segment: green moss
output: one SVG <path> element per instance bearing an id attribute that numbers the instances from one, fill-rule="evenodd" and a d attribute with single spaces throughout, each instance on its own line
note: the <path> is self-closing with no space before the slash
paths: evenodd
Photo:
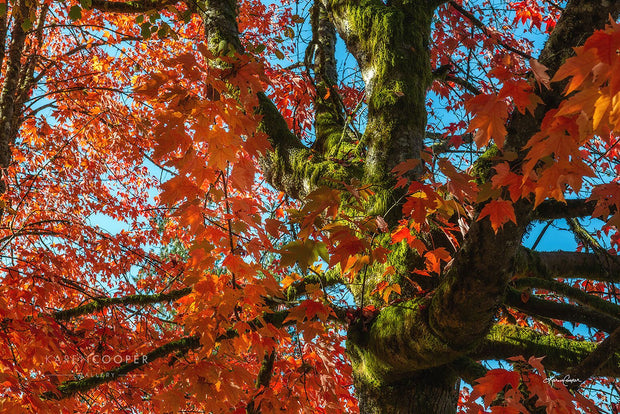
<path id="1" fill-rule="evenodd" d="M 399 208 L 393 208 L 396 206 L 398 199 L 397 195 L 393 188 L 388 188 L 392 180 L 388 180 L 384 178 L 383 180 L 374 183 L 373 190 L 374 190 L 374 194 L 368 201 L 366 208 L 367 213 L 370 215 L 380 215 L 384 217 L 387 215 L 392 207 L 398 215 L 400 213 Z"/>
<path id="2" fill-rule="evenodd" d="M 491 177 L 493 172 L 492 167 L 496 165 L 497 161 L 501 154 L 501 152 L 496 145 L 492 145 L 477 159 L 472 168 L 472 177 L 474 177 L 477 184 L 481 184 L 488 181 Z"/>
<path id="3" fill-rule="evenodd" d="M 576 365 L 596 349 L 597 344 L 592 342 L 571 340 L 560 336 L 552 335 L 543 335 L 527 328 L 522 328 L 512 325 L 496 325 L 491 330 L 486 339 L 487 341 L 486 347 L 492 350 L 496 350 L 505 354 L 510 354 L 517 355 L 526 353 L 536 356 L 547 356 L 543 362 L 548 368 L 553 369 L 557 367 L 570 367 Z"/>
<path id="4" fill-rule="evenodd" d="M 341 276 L 340 269 L 330 269 L 321 274 L 309 274 L 304 277 L 302 282 L 293 284 L 286 290 L 285 295 L 288 300 L 296 300 L 302 295 L 306 293 L 306 287 L 311 284 L 317 284 L 324 288 L 340 284 L 344 284 L 344 281 Z"/>
<path id="5" fill-rule="evenodd" d="M 514 265 L 514 271 L 516 275 L 523 277 L 531 276 L 535 275 L 540 278 L 547 279 L 551 279 L 551 276 L 547 267 L 538 254 L 532 250 L 522 247 L 517 250 Z"/>
<path id="6" fill-rule="evenodd" d="M 317 113 L 315 121 L 315 126 L 316 140 L 314 146 L 320 152 L 325 154 L 329 157 L 337 157 L 340 142 L 345 138 L 346 134 L 343 133 L 342 120 L 331 111 L 322 111 Z"/>
<path id="7" fill-rule="evenodd" d="M 339 187 L 341 182 L 349 182 L 351 178 L 359 174 L 361 170 L 360 165 L 355 163 L 347 164 L 341 164 L 328 160 L 317 160 L 318 155 L 310 150 L 304 150 L 296 152 L 292 159 L 292 164 L 294 172 L 298 179 L 303 180 L 308 187 L 319 185 L 325 185 L 331 187 Z"/>
<path id="8" fill-rule="evenodd" d="M 355 375 L 364 379 L 365 382 L 378 386 L 397 381 L 415 372 L 431 368 L 448 363 L 460 356 L 458 352 L 451 350 L 434 335 L 427 327 L 425 313 L 430 300 L 426 298 L 419 298 L 385 308 L 376 317 L 373 321 L 358 321 L 351 325 L 348 333 L 347 348 L 351 358 Z"/>
<path id="9" fill-rule="evenodd" d="M 393 183 L 387 184 L 389 172 L 396 163 L 408 158 L 418 158 L 422 145 L 426 123 L 426 113 L 425 102 L 426 91 L 432 82 L 428 45 L 432 12 L 428 6 L 422 2 L 402 8 L 389 7 L 378 1 L 348 2 L 348 8 L 344 13 L 359 45 L 358 57 L 368 96 L 368 122 L 363 143 L 368 146 L 369 152 L 365 169 L 365 181 L 380 184 L 387 188 L 393 188 Z"/>
<path id="10" fill-rule="evenodd" d="M 55 320 L 68 320 L 72 318 L 97 312 L 107 307 L 118 305 L 137 305 L 139 306 L 176 300 L 191 293 L 191 288 L 188 287 L 183 289 L 175 290 L 166 293 L 152 294 L 139 294 L 113 298 L 97 298 L 86 304 L 54 313 Z"/>

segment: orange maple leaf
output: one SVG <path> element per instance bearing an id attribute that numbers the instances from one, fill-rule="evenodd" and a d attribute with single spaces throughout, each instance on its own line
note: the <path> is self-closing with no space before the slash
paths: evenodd
<path id="1" fill-rule="evenodd" d="M 479 221 L 488 215 L 491 222 L 492 227 L 496 233 L 506 222 L 511 221 L 516 224 L 517 224 L 516 218 L 513 206 L 510 201 L 502 200 L 494 200 L 486 204 L 480 213 L 478 220 Z"/>
<path id="2" fill-rule="evenodd" d="M 487 144 L 492 138 L 499 148 L 502 149 L 507 132 L 505 126 L 506 121 L 508 117 L 508 111 L 509 107 L 506 101 L 495 94 L 490 94 L 486 95 L 482 94 L 465 101 L 465 107 L 474 117 L 471 121 L 469 126 L 466 132 L 471 132 L 475 131 L 474 139 L 479 149 Z"/>

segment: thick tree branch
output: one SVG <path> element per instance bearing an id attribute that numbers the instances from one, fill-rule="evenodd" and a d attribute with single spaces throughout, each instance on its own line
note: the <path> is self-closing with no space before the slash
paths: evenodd
<path id="1" fill-rule="evenodd" d="M 548 68 L 552 74 L 570 57 L 574 54 L 572 47 L 581 45 L 596 29 L 603 29 L 610 19 L 616 20 L 620 14 L 620 2 L 603 0 L 570 0 L 564 9 L 553 31 L 550 35 L 538 60 Z"/>
<path id="2" fill-rule="evenodd" d="M 342 103 L 336 89 L 338 81 L 338 77 L 335 54 L 336 36 L 336 31 L 324 7 L 319 3 L 315 2 L 311 12 L 312 38 L 309 48 L 314 48 L 314 63 L 313 68 L 315 79 L 316 94 L 314 98 L 315 110 L 315 133 L 316 137 L 313 147 L 320 153 L 333 157 L 337 157 L 342 140 L 347 136 L 345 129 L 345 119 L 342 109 Z"/>
<path id="3" fill-rule="evenodd" d="M 496 325 L 491 330 L 488 336 L 468 355 L 474 359 L 506 359 L 510 357 L 521 355 L 527 358 L 531 356 L 544 357 L 543 364 L 546 368 L 558 372 L 565 372 L 572 367 L 581 363 L 599 346 L 594 342 L 572 340 L 553 335 L 544 335 L 527 328 L 518 327 L 513 325 Z M 616 348 L 614 354 L 600 366 L 596 374 L 601 376 L 620 377 L 620 353 Z"/>
<path id="4" fill-rule="evenodd" d="M 53 315 L 54 319 L 61 321 L 65 321 L 80 316 L 98 312 L 105 308 L 116 305 L 131 305 L 144 306 L 150 304 L 173 301 L 188 295 L 192 289 L 191 287 L 175 290 L 166 293 L 154 294 L 139 294 L 113 298 L 98 298 L 93 300 L 86 304 L 77 307 L 56 312 Z"/>
<path id="5" fill-rule="evenodd" d="M 13 25 L 10 37 L 11 41 L 8 52 L 8 59 L 6 63 L 6 71 L 4 75 L 4 82 L 0 96 L 0 169 L 3 171 L 0 176 L 0 195 L 6 191 L 6 184 L 3 176 L 11 161 L 11 148 L 16 138 L 15 134 L 18 129 L 18 122 L 19 116 L 15 116 L 22 110 L 16 106 L 17 97 L 20 93 L 18 86 L 19 79 L 19 75 L 22 69 L 22 55 L 24 50 L 27 34 L 23 28 L 25 20 L 29 17 L 31 10 L 29 6 L 30 2 L 26 0 L 20 0 L 12 7 L 12 15 Z"/>
<path id="6" fill-rule="evenodd" d="M 524 301 L 521 295 L 517 290 L 510 288 L 507 293 L 505 303 L 509 306 L 534 317 L 539 317 L 556 319 L 573 323 L 582 323 L 596 329 L 607 332 L 612 332 L 620 326 L 620 319 L 604 314 L 586 307 L 562 303 L 547 301 L 531 295 Z"/>
<path id="7" fill-rule="evenodd" d="M 66 381 L 59 385 L 57 392 L 49 392 L 43 395 L 44 398 L 53 399 L 61 399 L 69 397 L 77 393 L 86 392 L 102 384 L 117 380 L 121 376 L 125 375 L 174 352 L 186 352 L 200 347 L 200 338 L 197 334 L 175 340 L 158 347 L 152 351 L 142 355 L 128 363 L 124 363 L 113 369 L 104 372 L 100 374 L 72 381 Z M 274 326 L 281 327 L 288 313 L 284 311 L 264 315 L 265 322 L 274 324 Z M 217 337 L 215 341 L 218 342 L 236 337 L 239 334 L 234 330 L 230 329 L 225 333 Z M 264 326 L 260 320 L 250 322 L 250 327 L 257 328 Z"/>
<path id="8" fill-rule="evenodd" d="M 616 283 L 620 281 L 620 259 L 616 256 L 596 254 L 592 253 L 559 251 L 551 252 L 539 252 L 524 248 L 521 248 L 517 257 L 515 269 L 515 273 L 519 275 L 529 276 L 533 276 L 544 279 L 559 278 L 581 278 L 590 280 Z"/>
<path id="9" fill-rule="evenodd" d="M 20 74 L 19 85 L 16 101 L 16 107 L 23 108 L 25 103 L 28 99 L 35 84 L 35 79 L 34 74 L 36 67 L 39 63 L 39 55 L 43 42 L 43 34 L 47 16 L 50 8 L 49 4 L 44 4 L 40 11 L 37 24 L 34 30 L 34 37 L 35 39 L 30 47 L 29 54 L 25 65 L 24 65 Z M 21 113 L 20 120 L 14 128 L 18 128 L 22 121 L 24 115 Z M 17 129 L 11 134 L 17 136 Z"/>
<path id="10" fill-rule="evenodd" d="M 99 0 L 92 0 L 92 8 L 106 12 L 130 14 L 133 13 L 142 13 L 156 10 L 160 10 L 166 7 L 180 3 L 180 0 L 140 0 L 124 2 Z"/>
<path id="11" fill-rule="evenodd" d="M 487 220 L 474 222 L 454 260 L 453 264 L 433 297 L 430 309 L 430 321 L 432 329 L 445 341 L 453 347 L 465 347 L 484 335 L 492 323 L 496 308 L 503 299 L 506 285 L 513 271 L 514 259 L 524 231 L 524 224 L 531 220 L 532 205 L 525 200 L 515 204 L 515 210 L 518 226 L 509 224 L 496 234 L 490 227 Z M 568 51 L 572 54 L 572 47 L 580 45 L 595 29 L 604 27 L 611 9 L 617 9 L 617 3 L 612 6 L 608 3 L 604 11 L 597 10 L 594 18 L 590 15 L 584 16 L 584 22 L 574 21 L 580 14 L 589 13 L 581 7 L 582 0 L 570 1 L 562 18 L 555 29 L 564 36 L 564 42 L 550 41 L 546 45 L 542 56 L 554 56 Z M 557 106 L 562 97 L 561 89 L 549 91 L 543 91 L 541 95 L 545 105 L 540 105 L 533 117 L 530 113 L 522 114 L 515 110 L 507 125 L 506 149 L 521 152 L 524 145 L 537 130 L 547 110 Z M 549 59 L 541 59 L 553 75 L 559 66 Z M 497 149 L 490 149 L 483 159 L 497 155 Z M 490 255 L 494 257 L 493 261 L 483 260 Z M 560 26 L 574 24 L 567 29 Z"/>
<path id="12" fill-rule="evenodd" d="M 524 230 L 524 224 L 531 220 L 532 205 L 526 199 L 514 204 L 518 226 L 509 223 L 500 231 L 496 233 L 492 230 L 487 220 L 475 221 L 472 225 L 451 266 L 433 295 L 429 310 L 429 321 L 431 332 L 452 350 L 466 350 L 468 346 L 485 336 L 492 323 L 498 305 L 503 301 L 506 286 L 514 270 L 514 261 Z M 564 18 L 558 25 L 576 23 L 567 31 L 563 28 L 555 29 L 566 34 L 564 42 L 548 42 L 545 48 L 544 57 L 567 51 L 572 51 L 572 47 L 577 46 L 594 30 L 605 25 L 610 9 L 618 9 L 617 1 L 612 7 L 609 2 L 604 12 L 596 11 L 596 17 L 584 16 L 585 25 L 580 22 L 574 22 L 571 17 L 590 12 L 581 8 L 581 1 L 571 1 L 564 12 L 570 19 Z M 547 106 L 541 105 L 533 118 L 530 114 L 523 115 L 515 111 L 508 124 L 508 132 L 506 148 L 519 152 L 532 135 L 537 131 L 546 111 L 550 108 L 555 107 L 561 97 L 560 90 L 547 93 L 550 98 L 542 97 Z M 544 64 L 551 65 L 549 72 L 553 73 L 558 68 L 550 61 Z M 491 149 L 487 158 L 491 158 L 497 154 L 497 150 Z M 490 255 L 494 260 L 487 260 Z"/>
<path id="13" fill-rule="evenodd" d="M 429 312 L 429 321 L 433 332 L 454 349 L 465 348 L 484 336 L 492 323 L 497 306 L 503 301 L 506 286 L 514 270 L 514 261 L 524 230 L 524 224 L 531 220 L 532 205 L 524 199 L 514 205 L 518 226 L 509 223 L 496 234 L 489 225 L 488 220 L 477 221 L 473 223 L 460 250 L 456 254 L 452 265 L 433 296 Z M 572 53 L 572 48 L 579 45 L 596 29 L 604 27 L 610 13 L 615 17 L 620 7 L 617 1 L 606 3 L 592 14 L 593 2 L 577 0 L 569 2 L 556 28 L 557 32 L 546 45 L 541 56 L 541 62 L 549 67 L 550 75 L 555 72 L 561 62 L 551 58 L 559 54 Z M 539 106 L 534 116 L 528 113 L 522 114 L 515 111 L 508 123 L 505 149 L 521 152 L 525 144 L 537 130 L 547 110 L 557 106 L 562 97 L 560 89 L 542 93 L 544 105 Z M 488 153 L 492 158 L 498 151 L 490 149 Z M 583 8 L 584 3 L 589 3 L 590 7 Z M 495 260 L 486 260 L 491 255 Z M 558 37 L 563 39 L 560 43 Z"/>
<path id="14" fill-rule="evenodd" d="M 262 393 L 264 389 L 268 388 L 272 376 L 276 354 L 275 350 L 264 356 L 263 360 L 256 379 L 255 386 L 258 392 L 250 401 L 247 405 L 246 410 L 246 414 L 261 414 L 260 403 L 256 407 L 256 397 Z"/>
<path id="15" fill-rule="evenodd" d="M 363 367 L 363 371 L 357 375 L 365 376 L 367 380 L 377 380 L 389 383 L 399 381 L 414 372 L 433 368 L 450 363 L 463 356 L 463 352 L 453 349 L 439 338 L 428 326 L 427 314 L 429 298 L 411 300 L 395 304 L 381 310 L 374 320 L 368 320 L 363 317 L 352 322 L 348 331 L 347 350 L 354 366 Z"/>
<path id="16" fill-rule="evenodd" d="M 585 217 L 591 216 L 596 205 L 596 201 L 589 201 L 581 199 L 568 199 L 565 203 L 554 200 L 547 200 L 543 202 L 534 210 L 533 219 L 541 221 Z"/>
<path id="17" fill-rule="evenodd" d="M 304 146 L 298 137 L 289 130 L 286 122 L 276 107 L 264 94 L 260 93 L 258 113 L 263 116 L 259 128 L 268 135 L 273 150 L 267 153 L 260 161 L 266 180 L 273 186 L 293 198 L 299 198 L 308 193 L 318 185 L 334 186 L 339 182 L 349 183 L 352 177 L 361 177 L 361 166 L 359 162 L 336 162 L 326 159 L 315 151 Z"/>
<path id="18" fill-rule="evenodd" d="M 426 118 L 425 98 L 426 91 L 432 82 L 429 53 L 430 31 L 434 6 L 426 2 L 404 2 L 399 6 L 390 6 L 379 0 L 359 1 L 323 0 L 337 30 L 349 50 L 356 59 L 365 84 L 368 104 L 368 118 L 363 140 L 368 149 L 365 165 L 365 180 L 388 187 L 389 171 L 402 161 L 419 158 L 425 136 Z M 421 167 L 408 172 L 409 178 L 414 179 L 421 174 Z"/>
<path id="19" fill-rule="evenodd" d="M 3 13 L 5 14 L 0 15 L 0 67 L 3 65 L 6 52 L 6 43 L 8 31 L 8 13 Z"/>
<path id="20" fill-rule="evenodd" d="M 318 153 L 305 146 L 297 136 L 290 131 L 286 121 L 280 112 L 264 93 L 258 92 L 259 105 L 256 112 L 263 117 L 258 129 L 266 133 L 273 149 L 265 154 L 260 163 L 267 181 L 273 186 L 294 198 L 298 198 L 306 194 L 318 185 L 332 185 L 337 181 L 349 182 L 352 176 L 359 175 L 359 166 L 334 162 L 324 158 Z M 205 33 L 209 47 L 214 52 L 227 54 L 244 52 L 239 37 L 237 22 L 237 5 L 235 0 L 212 0 L 197 9 L 204 23 Z"/>
<path id="21" fill-rule="evenodd" d="M 446 273 L 433 296 L 429 312 L 429 322 L 433 331 L 454 349 L 465 349 L 486 335 L 493 322 L 497 308 L 503 301 L 507 284 L 513 273 L 514 261 L 524 229 L 509 223 L 500 231 L 495 233 L 486 219 L 473 222 L 463 244 L 456 254 L 452 265 Z M 527 206 L 516 204 L 517 220 L 525 213 Z M 493 256 L 493 261 L 487 258 Z"/>
<path id="22" fill-rule="evenodd" d="M 459 375 L 461 378 L 471 385 L 475 384 L 476 380 L 486 375 L 488 371 L 483 365 L 468 357 L 462 357 L 449 364 Z"/>

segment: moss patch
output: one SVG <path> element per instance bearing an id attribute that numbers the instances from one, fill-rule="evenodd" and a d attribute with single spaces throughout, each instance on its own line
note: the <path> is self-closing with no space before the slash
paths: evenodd
<path id="1" fill-rule="evenodd" d="M 426 322 L 426 309 L 429 303 L 429 298 L 419 298 L 390 306 L 380 311 L 373 321 L 357 321 L 351 325 L 348 334 L 347 349 L 353 364 L 354 373 L 368 383 L 378 386 L 397 381 L 415 372 L 439 366 L 450 362 L 461 356 L 458 352 L 451 350 L 434 335 L 429 329 Z"/>

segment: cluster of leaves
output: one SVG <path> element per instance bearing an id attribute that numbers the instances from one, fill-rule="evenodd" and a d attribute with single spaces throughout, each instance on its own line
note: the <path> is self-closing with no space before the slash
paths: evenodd
<path id="1" fill-rule="evenodd" d="M 488 407 L 491 413 L 515 414 L 531 412 L 523 403 L 535 407 L 544 407 L 547 413 L 580 413 L 582 409 L 588 412 L 598 412 L 597 408 L 593 402 L 578 394 L 575 395 L 569 391 L 566 385 L 570 385 L 570 377 L 564 378 L 547 377 L 540 358 L 530 357 L 527 361 L 522 357 L 509 358 L 513 364 L 513 369 L 509 370 L 499 368 L 490 370 L 484 377 L 479 380 L 467 397 L 463 404 L 463 413 L 475 413 L 486 412 L 483 407 Z M 481 396 L 484 406 L 475 402 Z"/>
<path id="2" fill-rule="evenodd" d="M 286 234 L 281 206 L 272 209 L 280 213 L 269 219 L 268 207 L 278 194 L 256 186 L 257 160 L 269 147 L 264 134 L 258 132 L 257 95 L 270 83 L 260 60 L 249 55 L 217 56 L 200 41 L 190 41 L 204 36 L 198 15 L 174 27 L 175 35 L 146 42 L 145 22 L 150 27 L 160 20 L 176 21 L 178 8 L 143 17 L 99 12 L 83 2 L 71 5 L 49 2 L 54 21 L 32 48 L 45 57 L 39 65 L 41 86 L 36 90 L 8 173 L 10 190 L 2 201 L 8 218 L 3 227 L 4 267 L 0 316 L 2 321 L 1 382 L 3 387 L 0 412 L 58 411 L 57 399 L 81 392 L 74 384 L 84 379 L 104 384 L 88 398 L 66 398 L 61 409 L 70 411 L 132 409 L 166 411 L 190 407 L 207 407 L 211 410 L 244 410 L 250 403 L 269 411 L 331 412 L 355 405 L 349 391 L 350 379 L 339 332 L 329 328 L 332 315 L 319 288 L 306 286 L 304 296 L 280 309 L 273 303 L 284 300 L 277 266 L 263 267 L 264 254 L 277 251 L 272 242 Z M 260 3 L 246 2 L 243 13 L 246 29 L 268 37 L 274 26 L 249 17 Z M 120 377 L 119 371 L 146 357 L 147 370 Z M 267 387 L 257 379 L 270 354 L 274 356 Z M 101 223 L 102 219 L 119 221 L 122 230 L 110 233 L 90 222 Z M 157 255 L 157 249 L 173 243 L 186 254 Z M 153 173 L 158 168 L 166 178 L 160 186 Z M 156 304 L 157 294 L 173 298 Z M 133 391 L 117 395 L 118 387 Z M 281 19 L 293 19 L 289 11 Z M 112 295 L 118 302 L 105 301 Z"/>

